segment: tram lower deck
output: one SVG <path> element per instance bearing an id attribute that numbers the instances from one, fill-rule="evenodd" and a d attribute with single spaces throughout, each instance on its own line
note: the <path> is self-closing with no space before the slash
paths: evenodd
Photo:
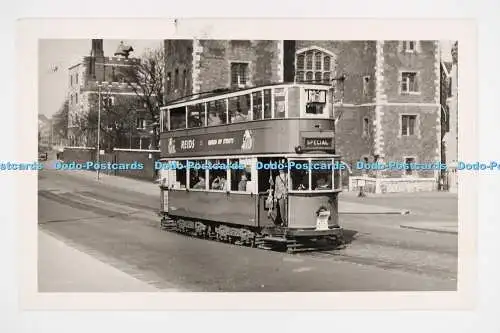
<path id="1" fill-rule="evenodd" d="M 163 224 L 164 228 L 201 237 L 245 245 L 272 248 L 285 246 L 290 251 L 306 247 L 310 247 L 312 243 L 320 241 L 329 246 L 342 242 L 342 231 L 338 219 L 338 197 L 342 165 L 338 156 L 327 155 L 293 156 L 280 157 L 244 156 L 238 158 L 203 160 L 161 160 L 166 170 L 162 170 L 162 202 Z M 212 166 L 225 164 L 229 168 L 223 171 Z M 277 194 L 279 181 L 283 181 L 281 196 Z M 265 166 L 276 167 L 266 170 Z M 222 178 L 224 185 L 219 186 Z"/>

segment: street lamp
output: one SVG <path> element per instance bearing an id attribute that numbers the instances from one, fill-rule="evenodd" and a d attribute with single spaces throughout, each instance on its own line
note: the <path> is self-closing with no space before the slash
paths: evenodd
<path id="1" fill-rule="evenodd" d="M 97 136 L 97 163 L 99 167 L 98 166 L 97 173 L 97 180 L 99 180 L 100 172 L 100 168 L 99 163 L 100 165 L 100 141 L 101 111 L 101 87 L 106 86 L 109 88 L 109 85 L 103 83 L 99 83 L 97 84 L 98 90 L 98 115 Z"/>

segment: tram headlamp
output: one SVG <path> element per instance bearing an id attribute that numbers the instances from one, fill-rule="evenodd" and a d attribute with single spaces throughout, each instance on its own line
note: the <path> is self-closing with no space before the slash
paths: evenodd
<path id="1" fill-rule="evenodd" d="M 300 145 L 295 147 L 295 152 L 299 154 L 302 153 L 302 148 Z"/>

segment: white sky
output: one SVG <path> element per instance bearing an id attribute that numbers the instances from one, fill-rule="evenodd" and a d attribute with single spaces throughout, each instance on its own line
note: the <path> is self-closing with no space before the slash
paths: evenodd
<path id="1" fill-rule="evenodd" d="M 69 79 L 68 74 L 68 68 L 80 62 L 84 56 L 90 55 L 91 45 L 91 39 L 46 39 L 39 41 L 39 113 L 44 114 L 49 117 L 56 113 L 64 101 L 67 93 Z M 134 52 L 131 53 L 131 57 L 140 57 L 146 49 L 155 49 L 163 46 L 163 40 L 129 40 L 123 39 L 124 43 L 130 45 L 134 48 Z M 103 40 L 104 56 L 113 56 L 121 40 Z M 58 72 L 52 72 L 51 69 L 54 66 L 58 66 Z"/>
<path id="2" fill-rule="evenodd" d="M 67 92 L 68 84 L 68 68 L 80 62 L 83 57 L 90 54 L 91 44 L 91 39 L 48 39 L 39 41 L 39 113 L 44 114 L 49 117 L 58 111 L 64 100 Z M 162 40 L 124 40 L 124 43 L 130 45 L 134 48 L 133 57 L 140 57 L 146 49 L 158 48 L 163 46 Z M 105 56 L 113 56 L 121 40 L 103 40 Z M 441 41 L 442 48 L 441 53 L 443 61 L 451 61 L 451 41 Z M 58 66 L 58 72 L 51 72 L 52 66 Z"/>

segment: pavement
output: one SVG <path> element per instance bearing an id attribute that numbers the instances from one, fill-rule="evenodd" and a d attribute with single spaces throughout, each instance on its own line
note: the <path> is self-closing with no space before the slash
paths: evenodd
<path id="1" fill-rule="evenodd" d="M 38 238 L 39 255 L 38 260 L 38 270 L 39 292 L 150 292 L 158 292 L 160 290 L 113 267 L 100 261 L 93 257 L 68 245 L 45 231 L 39 229 Z"/>
<path id="2" fill-rule="evenodd" d="M 450 194 L 441 192 L 437 193 L 427 193 L 423 192 L 386 194 L 378 195 L 368 194 L 368 197 L 362 198 L 357 197 L 357 193 L 351 192 L 343 192 L 340 197 L 339 210 L 339 215 L 349 215 L 353 214 L 360 215 L 408 215 L 415 214 L 420 207 L 415 207 L 415 209 L 394 206 L 397 202 L 397 198 L 408 199 L 405 203 L 409 205 L 414 205 L 415 198 L 422 197 L 427 198 L 432 201 L 437 197 L 449 196 Z M 77 176 L 111 186 L 116 188 L 129 190 L 148 195 L 159 195 L 158 183 L 151 182 L 116 176 L 101 174 L 99 180 L 97 180 L 97 173 L 88 171 L 73 170 L 71 171 L 65 171 L 72 175 Z M 458 234 L 458 217 L 444 220 L 426 217 L 415 221 L 406 221 L 400 224 L 401 228 L 440 233 L 445 233 Z M 384 204 L 377 202 L 382 200 Z"/>

